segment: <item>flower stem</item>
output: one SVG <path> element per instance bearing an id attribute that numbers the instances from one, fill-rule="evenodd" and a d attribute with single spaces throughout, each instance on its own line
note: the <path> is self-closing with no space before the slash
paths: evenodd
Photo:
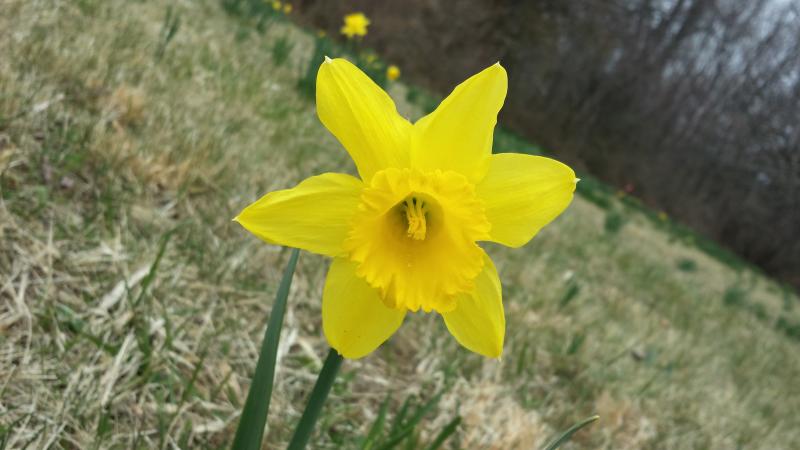
<path id="1" fill-rule="evenodd" d="M 286 450 L 300 450 L 304 449 L 310 438 L 322 407 L 326 400 L 341 365 L 343 358 L 333 349 L 331 349 L 319 374 L 316 383 L 300 420 L 296 428 L 293 436 Z"/>

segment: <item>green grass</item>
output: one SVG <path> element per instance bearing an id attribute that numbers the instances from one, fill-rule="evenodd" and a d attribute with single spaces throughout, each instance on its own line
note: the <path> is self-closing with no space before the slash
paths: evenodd
<path id="1" fill-rule="evenodd" d="M 0 15 L 0 343 L 0 447 L 13 448 L 224 448 L 230 444 L 247 392 L 270 309 L 288 253 L 258 241 L 230 221 L 240 209 L 269 190 L 288 187 L 310 175 L 328 171 L 355 172 L 346 154 L 316 119 L 313 104 L 297 86 L 306 72 L 316 38 L 280 19 L 262 23 L 225 12 L 221 2 L 209 0 L 182 4 L 166 2 L 11 0 Z M 796 295 L 717 247 L 582 173 L 577 197 L 567 212 L 521 250 L 486 245 L 501 272 L 507 315 L 507 339 L 502 361 L 485 360 L 457 346 L 436 315 L 413 314 L 395 337 L 366 360 L 345 361 L 314 435 L 314 448 L 361 448 L 365 442 L 386 443 L 429 403 L 399 448 L 436 444 L 443 432 L 453 429 L 441 448 L 536 448 L 583 418 L 599 414 L 601 420 L 578 432 L 564 448 L 800 448 L 800 361 L 800 315 Z M 320 295 L 326 269 L 325 259 L 304 253 L 293 282 L 283 333 L 265 446 L 278 449 L 288 441 L 327 349 L 320 327 Z M 433 106 L 430 97 L 417 88 L 387 84 L 402 113 L 414 119 Z M 513 134 L 499 131 L 495 140 L 496 151 L 542 152 Z"/>

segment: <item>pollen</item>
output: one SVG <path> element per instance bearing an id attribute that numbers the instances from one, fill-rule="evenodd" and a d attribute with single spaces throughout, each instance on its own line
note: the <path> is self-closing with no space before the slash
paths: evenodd
<path id="1" fill-rule="evenodd" d="M 407 224 L 407 234 L 409 238 L 416 240 L 425 240 L 427 228 L 426 218 L 427 214 L 426 205 L 424 201 L 415 197 L 411 197 L 403 202 L 403 211 L 405 215 L 405 220 Z"/>

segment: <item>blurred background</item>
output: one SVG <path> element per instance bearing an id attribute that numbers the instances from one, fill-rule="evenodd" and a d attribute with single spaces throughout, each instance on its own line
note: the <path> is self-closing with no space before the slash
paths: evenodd
<path id="1" fill-rule="evenodd" d="M 720 0 L 502 1 L 468 0 L 453 3 L 433 0 L 412 0 L 401 2 L 299 0 L 303 21 L 336 34 L 341 16 L 352 10 L 364 11 L 376 25 L 364 42 L 402 66 L 408 78 L 437 92 L 446 92 L 468 73 L 474 73 L 493 61 L 501 61 L 510 74 L 509 96 L 500 122 L 561 158 L 631 194 L 711 237 L 784 281 L 800 286 L 800 43 L 800 4 L 789 0 Z"/>
<path id="2" fill-rule="evenodd" d="M 315 75 L 325 55 L 349 58 L 389 92 L 401 114 L 413 121 L 431 111 L 459 82 L 499 60 L 510 74 L 509 94 L 494 135 L 493 151 L 547 155 L 574 166 L 581 180 L 570 208 L 520 250 L 481 242 L 499 269 L 506 315 L 506 336 L 502 360 L 490 360 L 463 350 L 447 332 L 438 314 L 410 314 L 398 332 L 367 359 L 345 361 L 318 423 L 312 449 L 540 449 L 561 430 L 596 413 L 601 419 L 574 435 L 564 449 L 800 449 L 800 305 L 796 290 L 800 282 L 800 15 L 798 2 L 774 0 L 445 1 L 239 0 L 0 0 L 0 449 L 219 449 L 231 446 L 288 251 L 262 242 L 230 220 L 264 194 L 324 172 L 356 173 L 348 155 L 317 119 L 314 100 Z M 320 298 L 329 260 L 302 252 L 289 296 L 264 448 L 285 448 L 328 349 L 321 327 Z M 340 32 L 347 14 L 362 13 L 370 25 L 349 37 Z"/>

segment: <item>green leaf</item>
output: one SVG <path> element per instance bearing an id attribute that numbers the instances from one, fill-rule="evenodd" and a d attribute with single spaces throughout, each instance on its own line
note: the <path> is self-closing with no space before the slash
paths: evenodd
<path id="1" fill-rule="evenodd" d="M 305 448 L 311 436 L 315 424 L 321 410 L 326 400 L 342 362 L 343 358 L 336 350 L 331 349 L 321 370 L 299 423 L 296 427 L 292 438 L 286 450 L 301 450 Z"/>
<path id="2" fill-rule="evenodd" d="M 234 450 L 260 450 L 266 421 L 268 414 L 273 384 L 278 346 L 289 290 L 300 251 L 294 248 L 278 289 L 262 344 L 260 353 L 255 372 L 238 426 L 232 448 Z"/>
<path id="3" fill-rule="evenodd" d="M 440 392 L 426 403 L 418 406 L 413 414 L 408 421 L 404 423 L 401 421 L 396 420 L 394 424 L 398 425 L 396 433 L 394 425 L 390 435 L 387 440 L 380 448 L 382 450 L 389 450 L 396 447 L 408 437 L 412 435 L 417 425 L 422 419 L 427 414 L 435 408 L 444 393 Z M 405 417 L 407 409 L 405 403 L 401 412 L 403 417 Z"/>
<path id="4" fill-rule="evenodd" d="M 393 421 L 392 427 L 391 427 L 389 432 L 389 436 L 393 436 L 397 432 L 401 430 L 403 423 L 411 405 L 412 396 L 407 396 L 400 410 L 396 415 Z"/>
<path id="5" fill-rule="evenodd" d="M 554 450 L 558 449 L 561 445 L 565 443 L 579 430 L 585 426 L 599 419 L 599 416 L 595 415 L 579 422 L 574 425 L 567 430 L 562 433 L 559 437 L 549 443 L 543 450 Z"/>
<path id="6" fill-rule="evenodd" d="M 361 450 L 371 450 L 383 430 L 391 396 L 387 395 L 371 428 L 361 446 Z"/>
<path id="7" fill-rule="evenodd" d="M 173 234 L 177 231 L 178 227 L 175 227 L 167 232 L 162 236 L 156 256 L 154 261 L 145 277 L 142 279 L 140 292 L 137 298 L 133 302 L 133 306 L 134 308 L 138 306 L 146 296 L 148 289 L 154 280 L 158 270 L 161 261 L 164 255 L 167 246 Z"/>
<path id="8" fill-rule="evenodd" d="M 447 424 L 440 432 L 431 444 L 427 448 L 427 450 L 435 450 L 439 449 L 444 442 L 456 431 L 458 426 L 462 420 L 460 416 L 458 416 Z"/>

